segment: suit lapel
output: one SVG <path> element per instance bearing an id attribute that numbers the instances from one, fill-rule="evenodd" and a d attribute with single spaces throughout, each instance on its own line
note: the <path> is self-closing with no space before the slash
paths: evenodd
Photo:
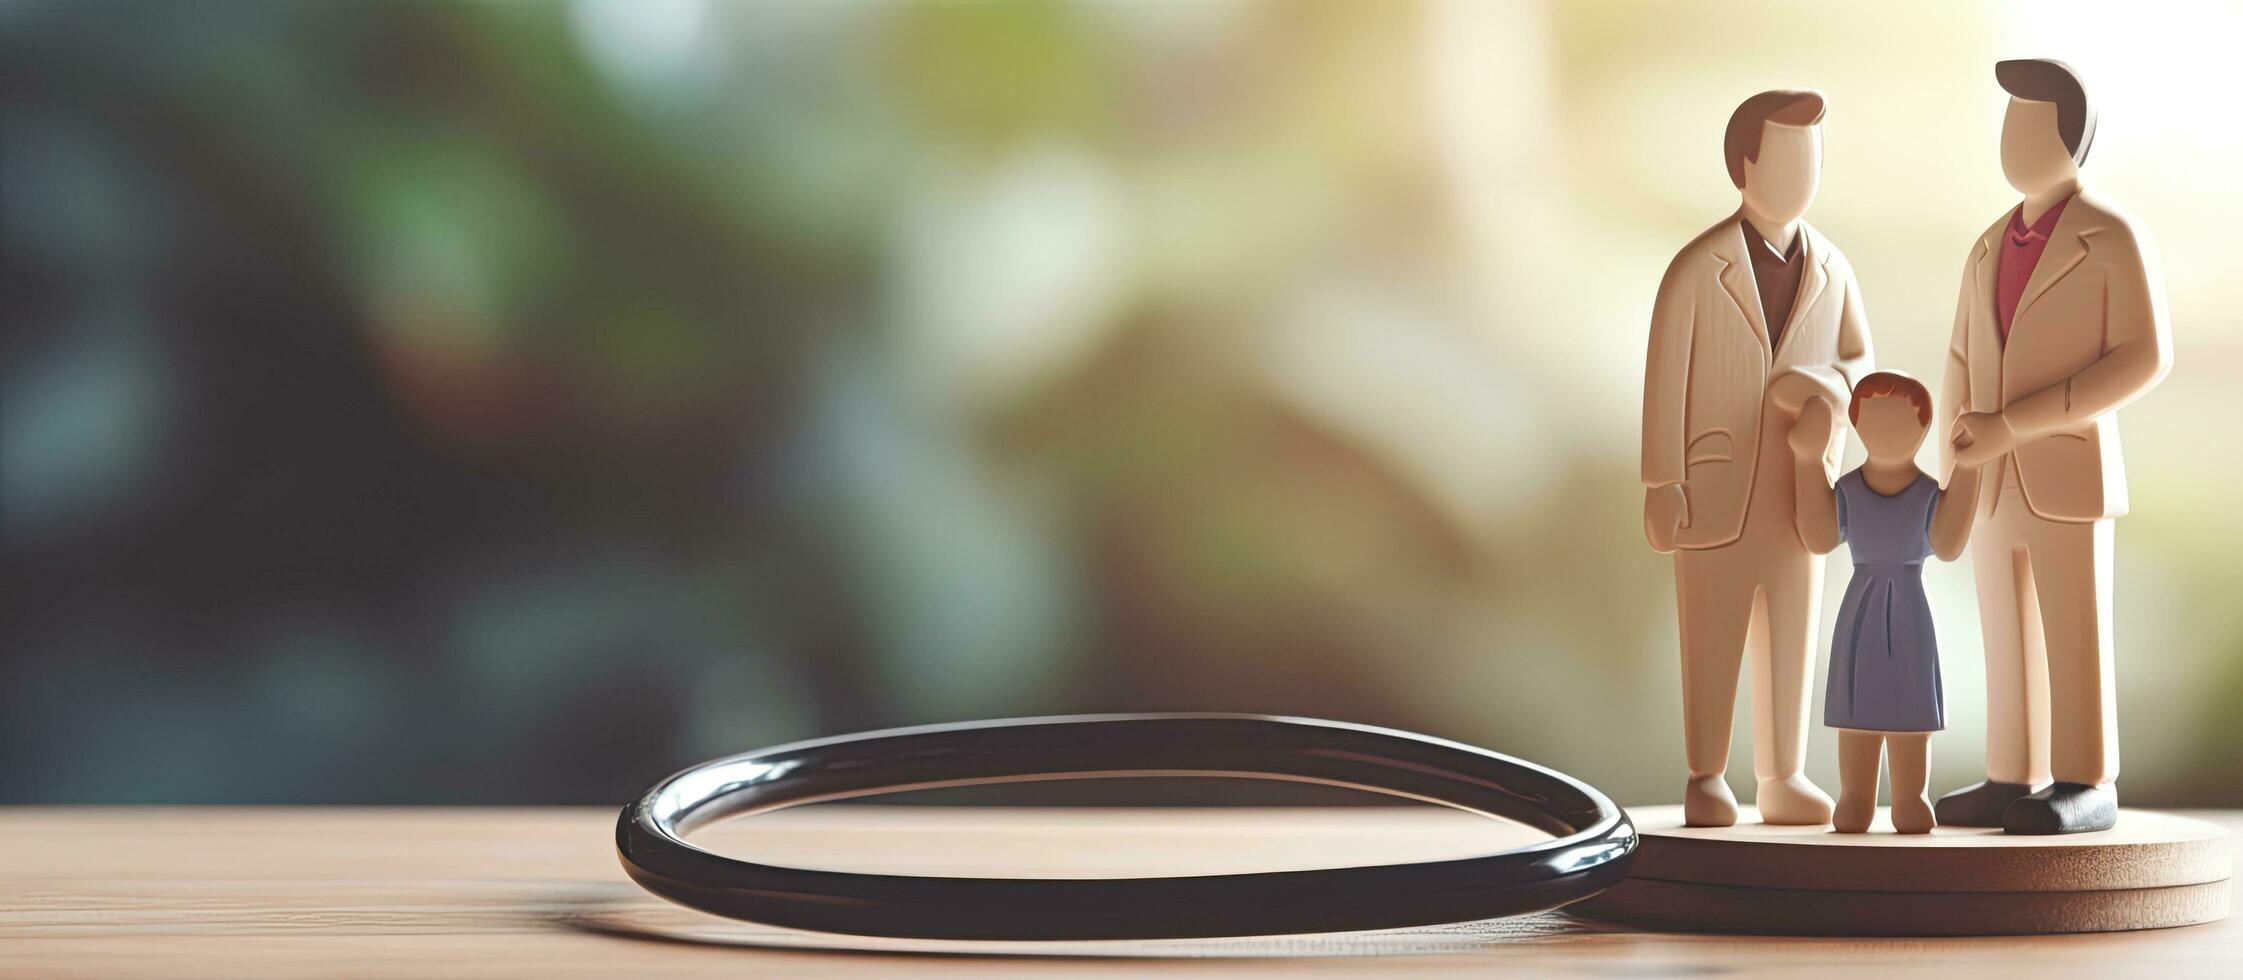
<path id="1" fill-rule="evenodd" d="M 1975 375 L 1971 378 L 1972 398 L 1965 411 L 1988 411 L 1994 408 L 2003 390 L 2003 366 L 2006 360 L 2006 342 L 2001 332 L 1995 303 L 1999 266 L 1998 246 L 2007 226 L 2005 220 L 1979 240 L 1974 273 L 1971 320 L 1976 330 L 1969 349 L 1975 353 L 1969 360 Z M 1991 352 L 1990 356 L 1974 356 L 1979 351 Z M 1981 393 L 1994 393 L 1990 398 Z"/>
<path id="2" fill-rule="evenodd" d="M 1790 315 L 1777 341 L 1775 354 L 1780 355 L 1799 331 L 1803 318 L 1807 316 L 1827 286 L 1829 277 L 1825 266 L 1831 251 L 1808 225 L 1801 223 L 1799 233 L 1802 251 L 1800 260 L 1806 264 Z"/>
<path id="3" fill-rule="evenodd" d="M 2074 215 L 2068 206 L 2065 215 L 2059 218 L 2058 227 L 2052 231 L 2051 238 L 2026 285 L 2012 320 L 2012 337 L 2035 301 L 2085 259 L 2088 253 L 2088 238 L 2096 229 L 2089 227 L 2074 231 L 2064 227 Z"/>
<path id="4" fill-rule="evenodd" d="M 1719 281 L 1750 325 L 1765 354 L 1770 352 L 1769 335 L 1745 248 L 1742 216 L 1731 219 L 1729 233 L 1716 237 L 1718 247 L 1713 254 L 1725 264 L 1718 274 Z"/>
<path id="5" fill-rule="evenodd" d="M 1995 331 L 1994 339 L 1999 342 L 1999 323 L 1995 305 L 1999 271 L 1999 244 L 2004 231 L 1998 231 L 1979 240 L 1975 277 L 1974 317 Z"/>
<path id="6" fill-rule="evenodd" d="M 2008 399 L 2007 368 L 2010 354 L 2031 331 L 2035 319 L 2028 315 L 2038 299 L 2088 257 L 2090 237 L 2102 229 L 2091 212 L 2076 196 L 2067 206 L 2050 234 L 2050 238 L 2026 285 L 2013 316 L 2007 338 L 2002 347 L 2000 382 L 2003 402 Z M 2006 243 L 2007 225 L 1994 243 L 1997 248 Z"/>

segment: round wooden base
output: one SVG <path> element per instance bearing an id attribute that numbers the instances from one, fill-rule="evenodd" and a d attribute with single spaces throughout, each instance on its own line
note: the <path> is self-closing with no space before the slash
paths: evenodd
<path id="1" fill-rule="evenodd" d="M 1895 835 L 1882 812 L 1870 834 L 1839 834 L 1826 827 L 1766 826 L 1749 806 L 1730 828 L 1684 828 L 1679 805 L 1630 809 L 1644 840 L 1628 880 L 1573 911 L 1635 925 L 1685 931 L 1842 936 L 1933 936 L 2065 933 L 2161 928 L 2219 920 L 2229 913 L 2232 859 L 2227 831 L 2202 821 L 2151 811 L 2122 810 L 2117 828 L 2103 833 L 2038 837 L 2010 836 L 1995 830 L 1941 827 L 1928 835 Z"/>

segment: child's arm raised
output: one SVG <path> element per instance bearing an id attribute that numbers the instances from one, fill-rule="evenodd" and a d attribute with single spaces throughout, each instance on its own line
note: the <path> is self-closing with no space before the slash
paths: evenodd
<path id="1" fill-rule="evenodd" d="M 1795 526 L 1802 542 L 1810 552 L 1820 555 L 1834 550 L 1843 538 L 1837 512 L 1837 501 L 1823 460 L 1834 434 L 1835 422 L 1831 402 L 1818 396 L 1806 399 L 1789 435 L 1788 442 L 1794 458 L 1796 498 Z"/>
<path id="2" fill-rule="evenodd" d="M 1937 502 L 1930 532 L 1930 541 L 1935 554 L 1943 561 L 1954 561 L 1966 547 L 1977 508 L 1982 479 L 1982 467 L 1957 465 L 1948 485 Z"/>

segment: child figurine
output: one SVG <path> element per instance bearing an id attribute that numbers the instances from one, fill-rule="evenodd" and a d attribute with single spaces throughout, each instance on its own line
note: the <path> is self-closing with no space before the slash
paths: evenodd
<path id="1" fill-rule="evenodd" d="M 1934 624 L 1922 579 L 1922 563 L 1930 553 L 1952 562 L 1967 544 L 1981 479 L 1976 468 L 1958 468 L 1946 490 L 1913 463 L 1933 415 L 1931 396 L 1922 384 L 1904 373 L 1880 370 L 1865 377 L 1853 389 L 1848 414 L 1868 456 L 1864 464 L 1830 484 L 1822 460 L 1835 426 L 1831 404 L 1821 397 L 1807 400 L 1789 438 L 1796 462 L 1797 529 L 1808 550 L 1825 555 L 1843 541 L 1851 545 L 1854 573 L 1837 616 L 1827 685 L 1825 725 L 1839 730 L 1841 796 L 1832 819 L 1839 832 L 1865 833 L 1875 812 L 1881 753 L 1889 753 L 1893 827 L 1903 834 L 1929 833 L 1937 821 L 1926 793 L 1929 735 L 1944 728 L 1942 687 Z"/>

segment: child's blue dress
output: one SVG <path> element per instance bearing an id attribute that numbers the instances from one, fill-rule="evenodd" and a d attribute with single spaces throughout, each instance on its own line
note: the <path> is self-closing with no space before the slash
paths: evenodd
<path id="1" fill-rule="evenodd" d="M 1944 729 L 1943 694 L 1933 618 L 1922 580 L 1922 564 L 1931 553 L 1929 529 L 1943 491 L 1932 478 L 1921 474 L 1902 492 L 1888 497 L 1869 488 L 1858 468 L 1838 479 L 1835 489 L 1840 536 L 1850 545 L 1855 569 L 1837 616 L 1826 693 L 1825 725 L 1836 728 L 1892 732 L 1930 732 Z"/>

